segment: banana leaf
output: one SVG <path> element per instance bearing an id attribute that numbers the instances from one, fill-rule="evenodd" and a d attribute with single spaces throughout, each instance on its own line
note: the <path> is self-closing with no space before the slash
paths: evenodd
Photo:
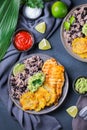
<path id="1" fill-rule="evenodd" d="M 6 53 L 7 51 L 7 50 L 11 43 L 11 38 L 15 30 L 17 23 L 19 11 L 20 4 L 20 0 L 0 0 L 0 62 Z"/>

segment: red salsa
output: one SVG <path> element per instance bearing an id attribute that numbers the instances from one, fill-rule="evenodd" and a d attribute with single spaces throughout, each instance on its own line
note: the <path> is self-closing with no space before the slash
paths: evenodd
<path id="1" fill-rule="evenodd" d="M 33 36 L 31 35 L 32 34 L 27 31 L 22 30 L 24 31 L 19 31 L 14 37 L 14 44 L 16 48 L 20 51 L 28 50 L 29 49 L 32 47 L 34 41 L 33 40 Z"/>

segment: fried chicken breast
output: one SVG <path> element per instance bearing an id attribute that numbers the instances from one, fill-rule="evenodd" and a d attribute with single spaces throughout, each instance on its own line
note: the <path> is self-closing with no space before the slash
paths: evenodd
<path id="1" fill-rule="evenodd" d="M 47 60 L 44 64 L 42 68 L 43 73 L 46 75 L 46 79 L 44 85 L 45 83 L 48 87 L 49 85 L 49 88 L 54 88 L 58 98 L 58 100 L 62 93 L 62 88 L 64 84 L 64 79 L 65 81 L 64 76 L 64 67 L 63 66 L 58 64 L 56 60 L 54 58 L 50 58 L 52 59 Z"/>

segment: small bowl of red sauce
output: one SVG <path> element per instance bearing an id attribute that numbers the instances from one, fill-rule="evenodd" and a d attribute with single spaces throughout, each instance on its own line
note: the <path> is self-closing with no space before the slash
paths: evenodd
<path id="1" fill-rule="evenodd" d="M 17 30 L 14 34 L 13 37 L 12 41 L 13 40 L 14 47 L 19 51 L 27 51 L 31 49 L 33 47 L 34 43 L 34 38 L 33 34 L 29 31 L 25 29 L 21 29 Z"/>

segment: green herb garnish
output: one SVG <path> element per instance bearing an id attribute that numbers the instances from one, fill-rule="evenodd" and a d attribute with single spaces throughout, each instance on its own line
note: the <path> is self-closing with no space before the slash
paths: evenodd
<path id="1" fill-rule="evenodd" d="M 32 76 L 30 77 L 28 81 L 28 85 L 27 88 L 32 92 L 33 92 L 37 91 L 39 87 L 41 87 L 45 80 L 45 76 L 42 72 L 38 72 L 36 73 Z"/>
<path id="2" fill-rule="evenodd" d="M 37 8 L 35 7 L 39 8 L 43 8 L 44 7 L 44 3 L 43 0 L 22 0 L 26 5 L 32 8 Z"/>

